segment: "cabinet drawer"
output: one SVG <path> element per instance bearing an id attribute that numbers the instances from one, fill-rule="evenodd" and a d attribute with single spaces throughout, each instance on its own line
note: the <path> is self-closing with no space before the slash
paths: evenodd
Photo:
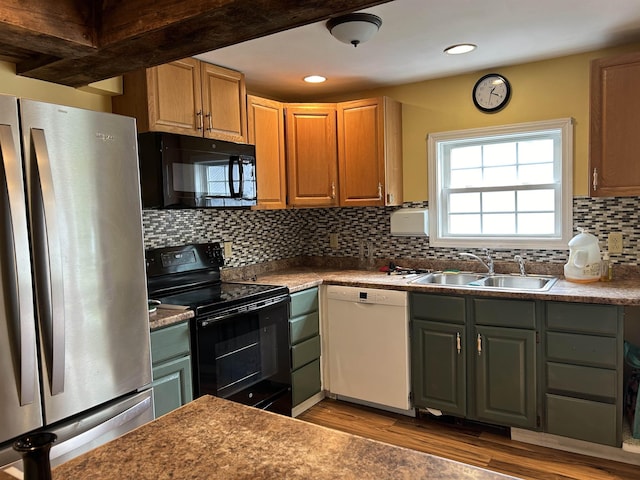
<path id="1" fill-rule="evenodd" d="M 294 407 L 317 393 L 321 391 L 320 362 L 318 359 L 291 373 L 292 375 L 292 402 Z"/>
<path id="2" fill-rule="evenodd" d="M 291 294 L 291 304 L 290 317 L 292 318 L 315 311 L 318 311 L 318 288 L 312 288 L 298 292 L 296 292 Z"/>
<path id="3" fill-rule="evenodd" d="M 189 323 L 185 322 L 157 330 L 151 331 L 151 346 L 152 364 L 156 365 L 169 359 L 190 354 L 190 346 Z"/>
<path id="4" fill-rule="evenodd" d="M 610 305 L 576 304 L 572 303 L 552 302 L 547 302 L 547 328 L 552 330 L 569 331 L 579 333 L 590 333 L 594 334 L 615 336 L 618 330 L 617 323 L 619 312 L 618 307 Z"/>
<path id="5" fill-rule="evenodd" d="M 590 366 L 596 366 L 615 369 L 617 365 L 617 340 L 613 337 L 602 337 L 590 335 L 584 335 L 555 332 L 547 332 L 546 336 L 547 346 L 547 359 L 553 361 L 562 362 L 577 363 Z"/>
<path id="6" fill-rule="evenodd" d="M 584 395 L 594 398 L 601 398 L 611 401 L 615 401 L 618 396 L 617 374 L 615 370 L 597 368 L 567 364 L 547 362 L 547 389 L 569 394 Z"/>
<path id="7" fill-rule="evenodd" d="M 292 357 L 292 369 L 296 369 L 320 357 L 321 353 L 320 336 L 315 336 L 292 347 L 291 351 Z"/>
<path id="8" fill-rule="evenodd" d="M 546 409 L 547 433 L 618 447 L 616 424 L 616 405 L 548 394 L 546 394 Z"/>
<path id="9" fill-rule="evenodd" d="M 300 342 L 308 338 L 318 335 L 319 331 L 319 316 L 317 311 L 311 313 L 298 316 L 289 320 L 290 326 L 290 339 L 291 345 L 295 345 Z"/>
<path id="10" fill-rule="evenodd" d="M 536 322 L 535 301 L 481 299 L 475 297 L 474 302 L 476 324 L 495 326 L 501 326 L 513 328 L 532 329 L 536 329 Z"/>
<path id="11" fill-rule="evenodd" d="M 460 297 L 411 293 L 410 298 L 410 309 L 412 318 L 417 319 L 445 322 L 463 324 L 465 323 L 465 299 Z"/>

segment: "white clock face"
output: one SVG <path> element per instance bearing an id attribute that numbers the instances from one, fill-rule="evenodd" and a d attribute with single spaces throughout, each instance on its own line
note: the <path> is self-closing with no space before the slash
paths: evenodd
<path id="1" fill-rule="evenodd" d="M 476 84 L 473 91 L 473 99 L 476 106 L 481 110 L 490 112 L 498 110 L 504 106 L 508 100 L 510 95 L 510 87 L 508 81 L 503 77 L 499 75 L 486 75 L 479 80 Z"/>

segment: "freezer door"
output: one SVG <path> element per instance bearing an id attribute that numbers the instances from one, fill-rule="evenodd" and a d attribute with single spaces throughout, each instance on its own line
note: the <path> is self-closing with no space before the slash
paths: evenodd
<path id="1" fill-rule="evenodd" d="M 17 101 L 14 97 L 0 96 L 0 233 L 2 237 L 0 244 L 0 444 L 42 425 L 42 417 L 38 379 L 31 269 L 28 242 L 26 206 L 24 191 L 18 122 Z"/>
<path id="2" fill-rule="evenodd" d="M 31 224 L 31 235 L 41 350 L 45 423 L 50 424 L 145 386 L 151 382 L 150 345 L 135 119 L 20 99 L 22 134 Z"/>

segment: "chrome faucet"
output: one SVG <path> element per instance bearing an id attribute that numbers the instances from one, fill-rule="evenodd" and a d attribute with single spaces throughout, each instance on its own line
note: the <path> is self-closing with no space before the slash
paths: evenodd
<path id="1" fill-rule="evenodd" d="M 517 263 L 519 267 L 521 277 L 522 276 L 527 276 L 525 268 L 524 260 L 520 255 L 516 255 L 515 254 L 514 259 Z"/>
<path id="2" fill-rule="evenodd" d="M 488 249 L 484 250 L 486 257 L 486 262 L 476 255 L 471 253 L 465 252 L 460 253 L 460 256 L 473 258 L 482 264 L 487 270 L 489 275 L 494 275 L 494 262 L 492 258 Z"/>

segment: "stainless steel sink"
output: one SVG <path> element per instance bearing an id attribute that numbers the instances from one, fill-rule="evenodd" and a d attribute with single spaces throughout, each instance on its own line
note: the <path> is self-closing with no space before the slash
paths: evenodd
<path id="1" fill-rule="evenodd" d="M 504 275 L 493 275 L 473 282 L 471 286 L 492 287 L 490 288 L 517 290 L 526 290 L 545 291 L 551 288 L 557 280 L 557 277 L 539 276 L 526 276 Z"/>
<path id="2" fill-rule="evenodd" d="M 420 277 L 410 282 L 416 284 L 432 284 L 455 285 L 466 285 L 472 282 L 482 279 L 487 276 L 483 274 L 447 272 L 435 272 Z"/>
<path id="3" fill-rule="evenodd" d="M 410 284 L 435 285 L 444 285 L 465 287 L 477 289 L 482 289 L 518 291 L 547 291 L 556 283 L 557 278 L 552 276 L 536 275 L 529 275 L 525 276 L 515 275 L 496 275 L 480 274 L 465 272 L 460 273 L 450 272 L 434 272 L 419 277 L 411 281 Z"/>

